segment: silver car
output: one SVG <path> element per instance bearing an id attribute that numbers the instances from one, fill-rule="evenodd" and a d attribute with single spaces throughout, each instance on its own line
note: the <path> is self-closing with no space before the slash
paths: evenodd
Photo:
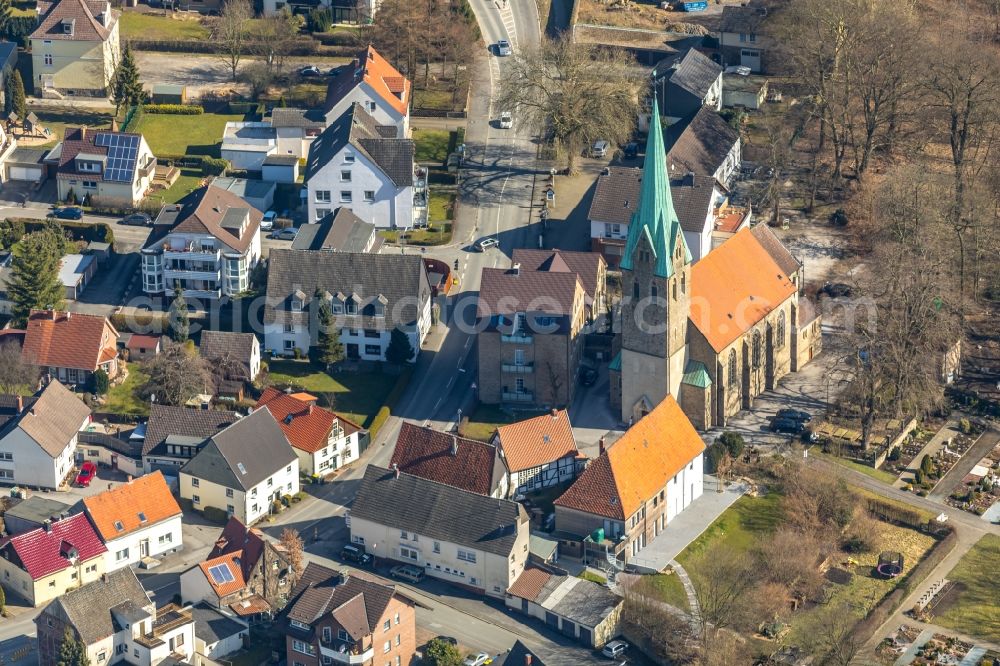
<path id="1" fill-rule="evenodd" d="M 497 43 L 497 55 L 504 57 L 512 55 L 512 48 L 508 40 L 501 39 Z"/>
<path id="2" fill-rule="evenodd" d="M 271 237 L 278 240 L 294 240 L 298 230 L 294 227 L 285 227 L 287 228 L 278 229 L 272 232 Z"/>

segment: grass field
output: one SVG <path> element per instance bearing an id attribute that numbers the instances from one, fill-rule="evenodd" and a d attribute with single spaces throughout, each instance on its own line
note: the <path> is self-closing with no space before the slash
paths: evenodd
<path id="1" fill-rule="evenodd" d="M 112 120 L 112 111 L 100 112 L 83 109 L 73 109 L 38 106 L 32 106 L 31 110 L 35 112 L 44 127 L 50 131 L 49 141 L 44 146 L 49 147 L 53 146 L 63 138 L 65 128 L 83 126 L 99 128 L 109 128 Z"/>
<path id="2" fill-rule="evenodd" d="M 272 359 L 269 363 L 269 375 L 273 384 L 280 387 L 288 385 L 303 389 L 319 398 L 322 405 L 328 405 L 332 399 L 332 409 L 348 419 L 360 425 L 367 426 L 383 403 L 398 379 L 395 375 L 379 373 L 342 373 L 335 376 L 329 374 L 307 361 Z"/>
<path id="3" fill-rule="evenodd" d="M 426 228 L 413 230 L 407 233 L 406 232 L 405 243 L 409 245 L 430 246 L 434 246 L 449 243 L 452 237 L 451 233 L 452 227 L 450 223 L 432 223 Z M 400 234 L 399 230 L 383 230 L 378 233 L 388 242 L 393 243 L 398 243 Z"/>
<path id="4" fill-rule="evenodd" d="M 471 439 L 488 441 L 498 425 L 504 425 L 533 417 L 546 412 L 540 411 L 519 411 L 508 413 L 496 406 L 480 404 L 469 417 L 469 422 L 463 426 L 462 436 Z"/>
<path id="5" fill-rule="evenodd" d="M 120 24 L 121 35 L 123 39 L 134 39 L 164 41 L 200 41 L 207 40 L 210 36 L 210 30 L 201 23 L 200 19 L 182 18 L 186 13 L 177 14 L 177 18 L 155 14 L 127 11 L 122 13 Z"/>
<path id="6" fill-rule="evenodd" d="M 1000 596 L 997 591 L 996 576 L 1000 568 L 1000 536 L 987 534 L 962 558 L 947 578 L 964 585 L 964 589 L 957 593 L 955 601 L 933 619 L 935 623 L 972 636 L 996 639 L 1000 634 Z"/>
<path id="7" fill-rule="evenodd" d="M 858 472 L 889 485 L 892 485 L 896 480 L 896 476 L 888 472 L 855 462 L 851 460 L 822 452 L 817 446 L 809 450 L 809 454 Z"/>
<path id="8" fill-rule="evenodd" d="M 157 199 L 162 203 L 165 204 L 175 203 L 192 191 L 200 186 L 204 176 L 200 170 L 181 169 L 181 174 L 177 181 L 167 190 L 161 190 L 149 197 Z"/>
<path id="9" fill-rule="evenodd" d="M 103 409 L 109 412 L 123 414 L 131 414 L 144 416 L 149 414 L 149 403 L 138 396 L 138 389 L 146 383 L 149 378 L 138 363 L 133 362 L 128 364 L 129 375 L 125 381 L 109 390 Z"/>
<path id="10" fill-rule="evenodd" d="M 781 496 L 775 493 L 759 497 L 743 496 L 717 518 L 704 533 L 692 542 L 678 555 L 677 560 L 686 567 L 692 556 L 700 552 L 710 545 L 719 543 L 728 550 L 739 552 L 747 551 L 758 537 L 773 531 L 781 521 Z"/>
<path id="11" fill-rule="evenodd" d="M 454 218 L 454 204 L 458 194 L 452 190 L 445 190 L 435 189 L 430 191 L 428 203 L 428 219 L 430 223 L 443 222 Z"/>
<path id="12" fill-rule="evenodd" d="M 663 602 L 685 611 L 689 610 L 689 606 L 687 596 L 680 578 L 677 575 L 659 574 L 642 577 L 643 582 L 649 586 L 649 590 L 655 598 Z"/>
<path id="13" fill-rule="evenodd" d="M 414 129 L 411 134 L 415 145 L 415 161 L 422 163 L 444 164 L 446 160 L 450 137 L 450 132 L 446 130 Z"/>
<path id="14" fill-rule="evenodd" d="M 146 113 L 142 117 L 137 128 L 129 130 L 144 134 L 153 153 L 158 156 L 204 155 L 219 157 L 224 128 L 227 122 L 243 120 L 243 116 L 236 114 L 211 114 L 189 115 L 155 114 Z"/>

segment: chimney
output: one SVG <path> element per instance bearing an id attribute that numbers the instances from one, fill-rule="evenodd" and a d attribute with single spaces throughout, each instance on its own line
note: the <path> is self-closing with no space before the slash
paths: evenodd
<path id="1" fill-rule="evenodd" d="M 311 403 L 309 403 L 307 412 L 310 416 L 313 412 L 313 408 L 315 406 Z"/>
<path id="2" fill-rule="evenodd" d="M 127 484 L 131 484 L 133 480 L 133 476 L 130 474 L 128 474 L 126 480 L 126 482 Z"/>
<path id="3" fill-rule="evenodd" d="M 397 463 L 393 463 L 392 468 L 393 466 L 394 477 L 395 479 L 399 479 L 400 474 L 399 470 L 398 465 Z"/>
<path id="4" fill-rule="evenodd" d="M 458 452 L 458 443 L 456 435 L 452 435 L 451 440 L 452 438 L 451 449 L 451 456 L 457 456 Z"/>
<path id="5" fill-rule="evenodd" d="M 603 435 L 599 440 L 598 445 L 599 443 L 599 455 L 605 453 L 606 449 L 605 441 L 605 437 Z"/>
<path id="6" fill-rule="evenodd" d="M 531 666 L 532 664 L 532 655 L 530 654 L 525 654 L 524 659 L 524 665 L 527 666 Z"/>
<path id="7" fill-rule="evenodd" d="M 105 3 L 105 8 L 102 14 L 102 22 L 105 27 L 110 27 L 110 25 L 112 14 L 111 5 L 110 1 Z"/>
<path id="8" fill-rule="evenodd" d="M 550 413 L 553 419 L 559 418 L 558 417 L 558 411 L 555 407 L 550 410 Z"/>
<path id="9" fill-rule="evenodd" d="M 47 519 L 43 521 L 43 526 L 46 533 L 51 533 L 51 520 Z"/>
<path id="10" fill-rule="evenodd" d="M 22 412 L 24 408 L 23 398 L 19 393 L 16 397 L 16 410 L 19 415 Z"/>
<path id="11" fill-rule="evenodd" d="M 521 266 L 519 262 L 515 262 L 512 267 L 512 271 L 514 275 L 519 275 Z"/>
<path id="12" fill-rule="evenodd" d="M 71 311 L 67 310 L 65 314 L 65 319 L 68 320 L 71 318 Z"/>
<path id="13" fill-rule="evenodd" d="M 52 310 L 50 310 L 51 319 L 52 321 L 56 321 L 56 312 L 53 308 Z"/>

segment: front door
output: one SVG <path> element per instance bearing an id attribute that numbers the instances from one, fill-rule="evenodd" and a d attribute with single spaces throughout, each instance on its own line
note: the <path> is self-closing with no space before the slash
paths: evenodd
<path id="1" fill-rule="evenodd" d="M 352 360 L 356 360 L 360 358 L 359 349 L 359 345 L 355 343 L 348 343 L 346 346 L 346 354 L 347 358 Z"/>
<path id="2" fill-rule="evenodd" d="M 140 557 L 145 557 L 149 555 L 149 543 L 148 539 L 145 539 L 140 542 Z"/>
<path id="3" fill-rule="evenodd" d="M 118 459 L 117 455 L 113 454 L 112 453 L 111 460 L 111 466 L 112 470 L 117 470 L 118 468 Z"/>

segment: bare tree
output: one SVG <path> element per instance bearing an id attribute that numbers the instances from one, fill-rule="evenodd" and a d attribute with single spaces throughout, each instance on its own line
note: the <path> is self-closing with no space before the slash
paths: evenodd
<path id="1" fill-rule="evenodd" d="M 21 345 L 15 341 L 11 341 L 0 344 L 0 393 L 7 394 L 17 393 L 26 389 L 33 390 L 38 377 L 38 368 L 30 364 L 24 362 Z"/>
<path id="2" fill-rule="evenodd" d="M 747 595 L 754 586 L 757 578 L 752 558 L 743 553 L 738 553 L 719 546 L 712 546 L 693 557 L 686 567 L 692 579 L 699 608 L 697 619 L 700 626 L 703 640 L 707 637 L 710 631 L 715 632 L 742 624 L 753 623 L 753 619 L 747 614 Z"/>
<path id="3" fill-rule="evenodd" d="M 170 405 L 183 405 L 186 401 L 199 394 L 207 391 L 211 386 L 211 374 L 207 363 L 192 346 L 168 341 L 164 338 L 164 350 L 145 364 L 149 380 L 140 393 L 147 399 L 155 395 L 155 402 Z"/>
<path id="4" fill-rule="evenodd" d="M 284 548 L 290 568 L 293 573 L 293 579 L 297 579 L 301 574 L 304 568 L 304 543 L 297 530 L 290 528 L 286 528 L 282 530 L 279 540 L 280 545 Z"/>
<path id="5" fill-rule="evenodd" d="M 670 609 L 656 598 L 656 594 L 645 578 L 640 577 L 625 591 L 622 615 L 623 623 L 642 639 L 654 658 L 660 662 L 681 665 L 695 663 L 698 653 L 698 641 L 692 630 L 690 619 L 678 611 Z"/>
<path id="6" fill-rule="evenodd" d="M 220 57 L 230 70 L 232 81 L 236 82 L 239 65 L 249 46 L 250 39 L 249 22 L 254 16 L 253 8 L 249 0 L 229 0 L 224 5 L 219 17 L 215 23 L 214 40 L 221 46 Z"/>
<path id="7" fill-rule="evenodd" d="M 301 18 L 294 16 L 285 7 L 281 11 L 261 18 L 253 35 L 253 49 L 255 53 L 259 54 L 268 74 L 272 77 L 279 75 L 284 66 L 284 61 L 300 29 Z"/>
<path id="8" fill-rule="evenodd" d="M 623 143 L 632 135 L 639 109 L 638 100 L 641 84 L 630 56 L 620 50 L 599 48 L 575 43 L 568 37 L 555 40 L 546 40 L 538 47 L 516 52 L 502 73 L 496 107 L 513 112 L 516 123 L 552 140 L 564 157 L 568 173 L 576 173 L 578 157 L 584 149 L 598 139 L 606 139 L 613 145 Z"/>

